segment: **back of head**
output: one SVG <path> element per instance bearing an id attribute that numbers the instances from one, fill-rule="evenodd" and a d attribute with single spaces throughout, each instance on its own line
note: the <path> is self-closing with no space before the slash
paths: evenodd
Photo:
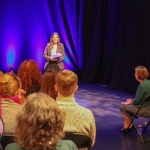
<path id="1" fill-rule="evenodd" d="M 68 96 L 72 94 L 74 91 L 74 90 L 77 86 L 78 82 L 78 78 L 77 76 L 73 71 L 69 70 L 61 70 L 63 71 L 59 71 L 56 76 L 56 82 L 57 88 L 59 93 L 64 96 Z"/>
<path id="2" fill-rule="evenodd" d="M 142 66 L 137 66 L 135 69 L 135 73 L 137 74 L 139 79 L 142 80 L 144 80 L 148 78 L 149 77 L 149 73 L 146 67 Z"/>
<path id="3" fill-rule="evenodd" d="M 41 93 L 35 93 L 28 96 L 24 106 L 23 109 L 18 116 L 17 120 L 16 137 L 16 142 L 23 148 L 32 149 L 36 149 L 43 150 L 47 148 L 45 147 L 55 147 L 58 140 L 63 137 L 63 127 L 64 125 L 63 116 L 55 101 L 49 96 L 47 94 Z"/>
<path id="4" fill-rule="evenodd" d="M 4 97 L 15 96 L 16 92 L 20 87 L 21 89 L 21 84 L 20 80 L 15 74 L 11 73 L 5 73 L 1 79 L 0 77 L 0 96 Z"/>
<path id="5" fill-rule="evenodd" d="M 42 74 L 38 65 L 34 60 L 26 60 L 22 62 L 19 67 L 17 75 L 19 76 L 17 77 L 20 77 L 22 84 L 22 88 L 26 91 L 28 91 L 28 87 L 33 87 L 33 84 L 34 82 L 39 83 L 41 82 L 41 78 Z"/>
<path id="6" fill-rule="evenodd" d="M 55 79 L 57 72 L 56 70 L 50 69 L 46 71 L 42 76 L 41 84 L 41 88 L 40 92 L 41 92 L 45 93 L 49 95 L 53 98 L 56 99 L 57 95 L 57 94 L 54 88 L 55 83 Z"/>
<path id="7" fill-rule="evenodd" d="M 0 79 L 3 75 L 3 72 L 1 70 L 0 73 Z"/>

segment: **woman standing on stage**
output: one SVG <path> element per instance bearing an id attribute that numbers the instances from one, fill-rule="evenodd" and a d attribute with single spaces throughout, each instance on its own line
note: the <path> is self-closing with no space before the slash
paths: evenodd
<path id="1" fill-rule="evenodd" d="M 46 46 L 44 53 L 44 55 L 43 55 L 46 60 L 46 62 L 44 68 L 45 72 L 48 69 L 55 69 L 57 71 L 63 70 L 64 68 L 63 59 L 64 61 L 64 47 L 62 43 L 60 43 L 60 37 L 58 33 L 56 32 L 55 32 L 51 35 L 50 40 L 50 41 Z"/>

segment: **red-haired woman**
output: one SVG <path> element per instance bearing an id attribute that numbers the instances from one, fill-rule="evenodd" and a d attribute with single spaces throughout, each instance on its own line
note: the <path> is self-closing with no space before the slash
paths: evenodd
<path id="1" fill-rule="evenodd" d="M 35 92 L 39 92 L 41 83 L 42 72 L 41 72 L 39 67 L 37 63 L 33 60 L 26 60 L 21 63 L 17 72 L 18 77 L 21 79 L 22 85 L 22 89 L 26 91 L 26 95 L 28 96 L 30 94 Z"/>

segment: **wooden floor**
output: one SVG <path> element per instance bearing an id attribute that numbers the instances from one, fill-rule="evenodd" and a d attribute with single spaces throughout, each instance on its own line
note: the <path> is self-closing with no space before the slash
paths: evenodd
<path id="1" fill-rule="evenodd" d="M 141 143 L 140 138 L 136 131 L 133 131 L 132 133 L 124 135 L 118 131 L 122 128 L 123 122 L 123 120 L 120 112 L 118 108 L 120 107 L 121 102 L 126 100 L 126 98 L 134 98 L 134 93 L 130 93 L 125 91 L 116 90 L 104 85 L 95 84 L 79 83 L 79 89 L 75 95 L 76 99 L 79 104 L 92 110 L 96 120 L 97 133 L 96 134 L 96 141 L 94 147 L 90 150 L 149 150 L 150 148 L 150 141 L 145 143 Z M 150 126 L 149 129 L 143 134 L 145 138 L 149 138 L 150 140 Z M 142 120 L 143 125 L 144 127 L 144 124 L 145 120 Z"/>

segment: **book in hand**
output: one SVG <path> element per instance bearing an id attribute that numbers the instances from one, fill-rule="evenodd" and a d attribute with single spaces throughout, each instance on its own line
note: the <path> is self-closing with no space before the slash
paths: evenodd
<path id="1" fill-rule="evenodd" d="M 126 105 L 131 103 L 127 102 L 121 102 L 121 104 L 126 104 Z"/>
<path id="2" fill-rule="evenodd" d="M 62 56 L 62 54 L 60 53 L 56 53 L 58 54 L 54 54 L 51 58 L 57 58 Z"/>

